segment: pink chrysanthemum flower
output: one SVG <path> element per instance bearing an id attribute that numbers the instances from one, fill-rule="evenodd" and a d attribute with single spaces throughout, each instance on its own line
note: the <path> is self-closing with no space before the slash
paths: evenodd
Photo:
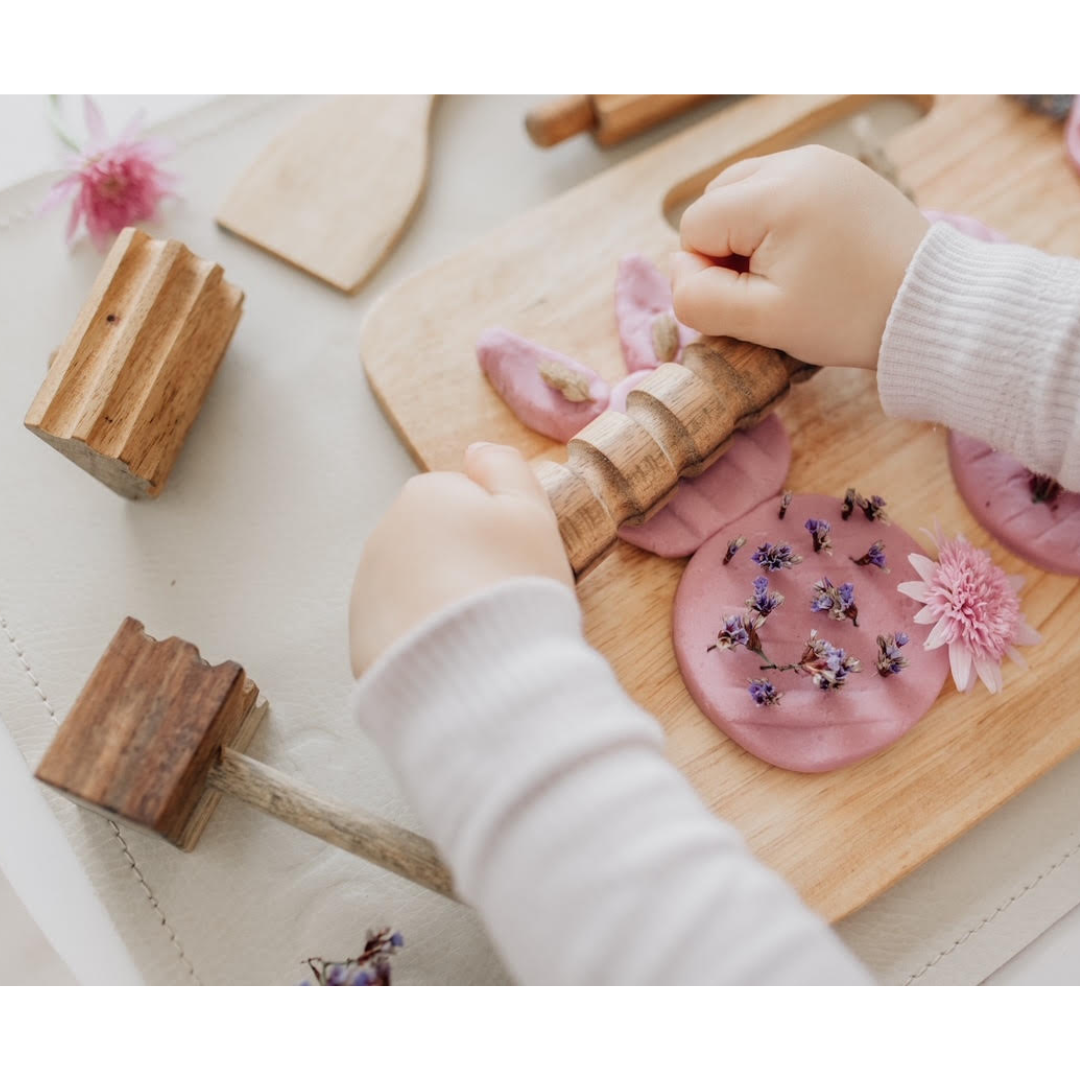
<path id="1" fill-rule="evenodd" d="M 161 139 L 140 139 L 141 117 L 136 115 L 116 141 L 110 144 L 101 113 L 91 98 L 85 97 L 84 106 L 89 141 L 69 163 L 71 171 L 52 188 L 41 208 L 43 212 L 56 208 L 73 194 L 74 198 L 66 232 L 67 243 L 72 243 L 82 222 L 98 250 L 105 250 L 112 238 L 127 226 L 154 217 L 162 199 L 175 193 L 173 176 L 160 168 L 159 163 L 171 153 L 171 146 Z"/>
<path id="2" fill-rule="evenodd" d="M 969 691 L 980 678 L 992 694 L 1002 690 L 1001 664 L 1006 655 L 1022 666 L 1027 665 L 1015 646 L 1037 644 L 1042 637 L 1026 623 L 1021 611 L 1017 590 L 1023 583 L 1023 577 L 1006 575 L 985 550 L 974 547 L 962 535 L 948 541 L 939 534 L 935 538 L 939 547 L 937 562 L 921 554 L 911 553 L 908 559 L 922 580 L 900 583 L 897 590 L 925 605 L 914 617 L 914 622 L 934 625 L 925 642 L 926 650 L 948 645 L 952 674 L 957 690 Z"/>

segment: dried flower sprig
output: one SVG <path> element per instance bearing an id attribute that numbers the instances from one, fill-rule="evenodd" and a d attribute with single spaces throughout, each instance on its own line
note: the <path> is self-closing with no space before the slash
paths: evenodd
<path id="1" fill-rule="evenodd" d="M 828 577 L 824 577 L 813 585 L 814 593 L 810 606 L 812 611 L 826 613 L 829 617 L 841 621 L 849 618 L 857 628 L 858 609 L 855 603 L 854 587 L 853 583 L 847 582 L 835 587 Z"/>
<path id="2" fill-rule="evenodd" d="M 751 557 L 753 561 L 767 571 L 771 572 L 790 568 L 803 561 L 801 556 L 795 554 L 789 544 L 779 544 L 763 543 Z"/>
<path id="3" fill-rule="evenodd" d="M 846 492 L 843 502 L 841 514 L 842 520 L 848 520 L 853 512 L 859 497 L 858 494 L 854 488 L 849 488 Z"/>
<path id="4" fill-rule="evenodd" d="M 746 544 L 746 536 L 739 536 L 728 543 L 727 549 L 723 561 L 723 565 L 728 565 L 734 557 L 737 552 Z"/>
<path id="5" fill-rule="evenodd" d="M 1055 503 L 1062 491 L 1061 485 L 1052 477 L 1048 475 L 1029 472 L 1028 484 L 1033 503 Z"/>
<path id="6" fill-rule="evenodd" d="M 748 692 L 757 707 L 765 707 L 777 705 L 784 694 L 777 691 L 773 684 L 767 679 L 749 680 Z"/>
<path id="7" fill-rule="evenodd" d="M 306 962 L 314 977 L 303 981 L 299 985 L 346 986 L 391 986 L 390 957 L 405 945 L 402 935 L 387 928 L 376 931 L 368 931 L 363 952 L 357 957 L 340 961 L 326 961 L 319 957 L 309 958 Z"/>
<path id="8" fill-rule="evenodd" d="M 828 520 L 811 518 L 806 521 L 804 526 L 811 535 L 813 542 L 813 549 L 815 553 L 823 552 L 832 555 L 832 545 L 830 537 L 831 526 Z"/>
<path id="9" fill-rule="evenodd" d="M 760 627 L 771 613 L 784 603 L 784 596 L 777 592 L 769 592 L 769 580 L 762 575 L 753 580 L 754 595 L 745 601 L 749 612 L 756 613 L 759 617 L 756 621 L 756 626 Z"/>
<path id="10" fill-rule="evenodd" d="M 873 543 L 865 554 L 859 558 L 849 557 L 854 564 L 860 566 L 874 566 L 882 570 L 886 573 L 890 572 L 886 564 L 885 545 L 883 541 L 878 540 Z"/>
<path id="11" fill-rule="evenodd" d="M 793 492 L 790 490 L 784 490 L 782 493 L 780 506 L 778 516 L 780 520 L 784 519 L 789 508 L 793 497 Z"/>
<path id="12" fill-rule="evenodd" d="M 724 616 L 722 626 L 717 635 L 715 643 L 709 646 L 706 651 L 733 651 L 741 646 L 760 654 L 761 644 L 757 631 L 756 620 L 751 616 L 737 615 Z"/>
<path id="13" fill-rule="evenodd" d="M 869 498 L 862 497 L 855 488 L 850 488 L 846 491 L 842 506 L 841 516 L 843 520 L 848 520 L 857 505 L 862 510 L 868 521 L 877 521 L 887 525 L 889 519 L 885 509 L 887 504 L 885 499 L 876 495 Z"/>
<path id="14" fill-rule="evenodd" d="M 899 674 L 908 664 L 908 659 L 900 653 L 900 649 L 910 641 L 907 634 L 901 631 L 892 635 L 884 636 L 878 635 L 877 642 L 879 651 L 876 663 L 878 674 L 883 677 Z"/>
<path id="15" fill-rule="evenodd" d="M 810 676 L 815 686 L 824 691 L 843 689 L 849 675 L 861 671 L 861 663 L 857 658 L 848 656 L 843 648 L 836 647 L 826 640 L 819 638 L 816 630 L 812 630 L 804 648 L 804 652 L 797 663 L 778 667 L 771 665 L 778 671 L 794 670 L 800 674 Z M 762 665 L 762 670 L 770 670 L 769 666 Z"/>

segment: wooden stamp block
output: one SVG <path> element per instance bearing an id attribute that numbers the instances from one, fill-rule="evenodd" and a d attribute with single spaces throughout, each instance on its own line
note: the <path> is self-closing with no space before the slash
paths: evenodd
<path id="1" fill-rule="evenodd" d="M 85 806 L 159 834 L 187 851 L 194 846 L 220 798 L 220 792 L 207 786 L 207 776 L 224 746 L 245 750 L 267 708 L 256 704 L 258 688 L 232 660 L 213 667 L 203 660 L 195 646 L 174 637 L 160 642 L 147 635 L 138 619 L 126 618 L 92 673 L 37 770 L 37 778 Z"/>
<path id="2" fill-rule="evenodd" d="M 154 498 L 162 491 L 188 432 L 195 419 L 240 318 L 243 292 L 224 280 L 222 267 L 196 256 L 177 240 L 158 240 L 129 227 L 118 236 L 72 328 L 57 353 L 24 422 L 29 429 L 118 493 L 130 498 Z"/>

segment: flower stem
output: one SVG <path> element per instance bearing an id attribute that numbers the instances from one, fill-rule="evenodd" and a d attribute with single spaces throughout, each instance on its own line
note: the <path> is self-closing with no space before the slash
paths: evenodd
<path id="1" fill-rule="evenodd" d="M 68 131 L 60 117 L 59 104 L 59 95 L 48 95 L 48 112 L 50 123 L 57 137 L 67 146 L 77 153 L 80 148 Z"/>

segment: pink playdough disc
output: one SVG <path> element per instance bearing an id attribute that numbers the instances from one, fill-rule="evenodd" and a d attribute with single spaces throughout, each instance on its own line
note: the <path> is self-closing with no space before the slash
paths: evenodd
<path id="1" fill-rule="evenodd" d="M 966 235 L 974 238 L 991 242 L 1009 242 L 1009 238 L 1001 232 L 986 225 L 977 219 L 963 214 L 927 209 L 922 212 L 924 217 L 932 223 L 943 222 L 947 223 Z"/>
<path id="2" fill-rule="evenodd" d="M 477 344 L 477 354 L 480 366 L 503 401 L 526 426 L 556 441 L 566 442 L 607 408 L 609 397 L 608 385 L 598 373 L 577 361 L 502 328 L 491 328 L 483 332 Z M 552 361 L 586 377 L 592 400 L 580 402 L 569 401 L 562 392 L 552 387 L 542 378 L 540 366 L 543 361 Z"/>
<path id="3" fill-rule="evenodd" d="M 1080 494 L 1063 491 L 1050 502 L 1034 502 L 1029 484 L 1031 473 L 1018 461 L 978 440 L 955 432 L 949 432 L 949 458 L 955 482 L 973 516 L 1002 544 L 1032 564 L 1057 573 L 1080 576 Z"/>
<path id="4" fill-rule="evenodd" d="M 701 476 L 681 482 L 673 499 L 641 526 L 623 526 L 618 535 L 631 544 L 665 557 L 674 558 L 692 554 L 710 537 L 723 529 L 726 542 L 738 534 L 725 524 L 747 513 L 765 498 L 776 513 L 779 503 L 779 494 L 790 467 L 791 445 L 782 421 L 774 413 L 752 429 L 736 434 L 728 451 Z"/>
<path id="5" fill-rule="evenodd" d="M 858 507 L 848 521 L 841 520 L 841 499 L 819 495 L 796 495 L 783 521 L 778 520 L 777 503 L 772 498 L 709 540 L 690 561 L 682 577 L 674 606 L 673 639 L 678 662 L 688 689 L 700 708 L 721 730 L 749 752 L 774 765 L 798 772 L 823 772 L 852 764 L 892 744 L 914 725 L 933 704 L 949 672 L 948 649 L 926 651 L 921 647 L 931 628 L 912 622 L 922 605 L 896 591 L 897 583 L 917 578 L 906 557 L 923 549 L 900 527 L 867 521 Z M 769 616 L 759 632 L 765 654 L 777 664 L 798 662 L 811 631 L 860 660 L 861 667 L 840 690 L 823 691 L 798 672 L 760 671 L 762 659 L 744 649 L 708 652 L 726 615 L 740 614 L 753 591 L 752 580 L 764 572 L 750 558 L 762 543 L 789 543 L 804 562 L 766 574 L 770 588 L 783 594 L 786 602 Z M 835 584 L 854 583 L 859 627 L 810 610 L 814 583 L 825 574 Z M 899 673 L 883 679 L 876 671 L 877 636 L 906 632 L 911 640 L 901 651 L 910 664 Z M 826 519 L 832 526 L 833 556 L 814 552 L 811 536 L 803 526 L 808 518 Z M 748 692 L 749 680 L 768 678 L 783 697 L 775 706 L 757 706 Z M 876 540 L 883 540 L 890 574 L 874 566 L 854 566 L 848 556 L 859 558 Z M 748 541 L 727 566 L 722 565 L 729 539 L 741 533 Z"/>
<path id="6" fill-rule="evenodd" d="M 615 288 L 615 310 L 620 340 L 627 368 L 631 372 L 654 368 L 661 362 L 654 349 L 652 335 L 652 323 L 659 314 L 672 313 L 673 302 L 670 282 L 652 261 L 640 255 L 631 255 L 623 258 L 618 265 Z M 673 359 L 678 359 L 681 348 L 698 337 L 697 332 L 678 323 L 679 337 L 679 351 Z"/>

